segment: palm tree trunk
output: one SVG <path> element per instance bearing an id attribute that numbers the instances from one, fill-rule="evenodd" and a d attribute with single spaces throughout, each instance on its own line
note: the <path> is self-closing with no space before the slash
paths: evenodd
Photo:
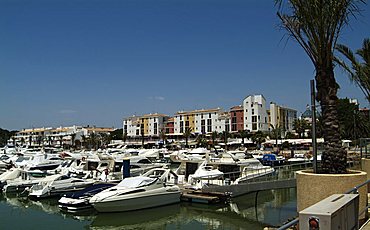
<path id="1" fill-rule="evenodd" d="M 330 66 L 324 70 L 317 70 L 316 80 L 317 86 L 317 99 L 320 103 L 322 111 L 322 117 L 324 125 L 324 131 L 323 135 L 325 143 L 324 144 L 324 151 L 322 155 L 321 168 L 322 173 L 346 173 L 346 168 L 347 154 L 346 150 L 342 148 L 340 136 L 339 125 L 338 113 L 337 108 L 337 100 L 338 102 L 337 92 L 338 86 L 336 82 L 334 77 L 334 73 L 332 65 L 328 65 Z"/>

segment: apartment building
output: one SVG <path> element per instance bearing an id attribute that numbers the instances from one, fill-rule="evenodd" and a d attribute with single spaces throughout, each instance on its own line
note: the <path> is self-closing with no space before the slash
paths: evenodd
<path id="1" fill-rule="evenodd" d="M 277 105 L 276 103 L 272 102 L 270 104 L 270 109 L 268 112 L 269 118 L 270 128 L 275 128 L 279 127 L 286 132 L 292 132 L 293 130 L 293 124 L 294 122 L 297 118 L 297 110 Z"/>
<path id="2" fill-rule="evenodd" d="M 148 114 L 141 116 L 134 116 L 128 117 L 123 119 L 123 132 L 127 134 L 128 137 L 135 137 L 144 136 L 159 137 L 159 136 L 161 132 L 165 132 L 166 125 L 169 118 L 169 116 L 162 114 L 154 113 L 156 114 Z"/>
<path id="3" fill-rule="evenodd" d="M 229 131 L 230 127 L 229 119 L 230 117 L 228 113 L 223 112 L 223 110 L 219 108 L 213 109 L 206 109 L 190 111 L 180 111 L 175 114 L 174 119 L 174 134 L 181 134 L 185 132 L 186 128 L 191 128 L 192 132 L 198 134 L 204 134 L 211 133 L 215 131 L 218 132 L 222 132 L 226 130 Z"/>
<path id="4" fill-rule="evenodd" d="M 268 131 L 269 126 L 266 105 L 266 100 L 263 95 L 251 95 L 246 97 L 243 101 L 244 126 L 244 129 L 252 132 L 263 131 Z"/>
<path id="5" fill-rule="evenodd" d="M 230 113 L 230 132 L 238 132 L 242 130 L 244 130 L 244 119 L 243 107 L 240 105 L 230 108 L 230 109 L 229 115 Z"/>

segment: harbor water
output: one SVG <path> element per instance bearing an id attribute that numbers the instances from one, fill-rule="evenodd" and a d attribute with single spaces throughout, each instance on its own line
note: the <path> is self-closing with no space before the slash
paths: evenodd
<path id="1" fill-rule="evenodd" d="M 257 193 L 252 193 L 231 199 L 230 203 L 213 205 L 182 202 L 177 204 L 155 208 L 129 212 L 115 213 L 97 213 L 92 210 L 83 213 L 73 214 L 61 212 L 58 208 L 57 203 L 57 199 L 51 199 L 35 201 L 28 199 L 27 197 L 11 196 L 0 194 L 0 229 L 59 229 L 63 230 L 80 229 L 159 229 L 180 230 L 213 229 L 231 230 L 238 229 L 262 229 L 267 226 L 279 226 L 288 220 L 293 219 L 296 215 L 296 188 L 265 191 L 261 191 Z"/>

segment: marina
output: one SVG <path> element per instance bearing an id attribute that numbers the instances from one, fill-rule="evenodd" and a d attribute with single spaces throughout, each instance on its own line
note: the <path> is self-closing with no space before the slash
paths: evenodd
<path id="1" fill-rule="evenodd" d="M 294 188 L 259 192 L 257 198 L 257 205 L 255 205 L 256 193 L 253 193 L 231 199 L 229 203 L 225 204 L 221 203 L 212 205 L 195 203 L 183 202 L 166 206 L 128 212 L 108 213 L 98 213 L 93 210 L 86 211 L 78 214 L 74 214 L 63 212 L 58 208 L 57 199 L 31 200 L 25 197 L 13 197 L 0 194 L 0 213 L 2 217 L 0 224 L 0 229 L 23 229 L 31 226 L 35 229 L 50 229 L 50 225 L 55 229 L 165 229 L 228 229 L 232 230 L 241 229 L 262 229 L 267 226 L 279 226 L 286 222 L 286 220 L 294 218 L 296 214 L 296 192 Z"/>
<path id="2" fill-rule="evenodd" d="M 181 213 L 169 219 L 173 221 L 162 223 L 165 229 L 171 229 L 175 226 L 180 225 L 182 229 L 190 229 L 193 224 L 200 227 L 209 226 L 216 229 L 239 229 L 238 224 L 226 218 L 240 218 L 240 226 L 243 218 L 247 218 L 243 226 L 250 221 L 252 225 L 269 226 L 279 226 L 294 217 L 295 208 L 295 183 L 290 183 L 294 178 L 294 170 L 310 167 L 310 163 L 298 166 L 293 164 L 273 167 L 269 166 L 263 166 L 260 160 L 242 151 L 225 151 L 220 148 L 216 154 L 206 149 L 201 149 L 202 154 L 191 154 L 177 162 L 166 161 L 173 152 L 153 149 L 133 149 L 122 147 L 119 154 L 111 149 L 86 152 L 82 151 L 69 152 L 67 157 L 65 151 L 55 150 L 52 157 L 41 148 L 30 152 L 25 149 L 18 149 L 18 153 L 10 152 L 2 155 L 5 165 L 0 176 L 3 192 L 1 205 L 4 212 L 13 213 L 17 210 L 34 215 L 37 206 L 47 214 L 52 213 L 56 219 L 63 218 L 73 225 L 84 224 L 95 230 L 95 223 L 103 223 L 107 218 L 107 225 L 117 222 L 113 217 L 130 215 L 134 212 L 146 214 L 154 210 L 161 213 Z M 276 209 L 282 209 L 284 218 L 272 221 L 268 217 L 263 217 L 272 210 L 264 210 L 265 206 L 275 204 L 283 199 Z M 30 169 L 36 165 L 48 165 L 48 162 L 54 162 L 59 156 L 59 164 L 53 169 L 39 170 L 42 174 Z M 184 222 L 183 215 L 200 211 L 207 215 L 191 217 L 194 223 L 189 220 Z M 277 181 L 288 181 L 288 186 L 277 186 Z M 43 159 L 39 164 L 26 162 L 34 162 L 35 156 Z M 221 216 L 225 212 L 225 217 L 221 222 L 220 217 L 212 219 L 212 215 Z M 249 219 L 251 210 L 254 210 L 255 219 Z M 189 153 L 200 152 L 200 150 L 192 149 Z M 19 166 L 12 163 L 10 159 L 17 163 L 22 162 Z M 292 206 L 286 211 L 286 203 Z M 165 152 L 158 156 L 157 151 Z M 45 214 L 38 211 L 38 215 Z M 152 225 L 150 220 L 148 226 Z"/>

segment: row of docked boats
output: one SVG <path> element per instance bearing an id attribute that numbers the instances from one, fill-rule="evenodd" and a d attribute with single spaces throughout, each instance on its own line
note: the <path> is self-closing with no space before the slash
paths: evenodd
<path id="1" fill-rule="evenodd" d="M 60 195 L 59 206 L 62 210 L 75 211 L 93 207 L 100 212 L 113 212 L 133 210 L 159 206 L 180 202 L 181 188 L 201 190 L 205 186 L 212 184 L 221 186 L 246 183 L 253 179 L 268 176 L 275 173 L 274 168 L 268 165 L 263 165 L 260 160 L 241 151 L 225 151 L 219 150 L 212 152 L 203 148 L 171 152 L 166 150 L 152 149 L 148 150 L 128 149 L 124 147 L 104 151 L 86 152 L 68 152 L 62 151 L 57 154 L 42 152 L 3 154 L 1 160 L 5 165 L 3 172 L 0 176 L 0 185 L 3 192 L 8 193 L 15 192 L 27 195 L 32 199 L 37 199 Z M 130 177 L 123 174 L 124 160 L 129 160 L 129 167 Z M 42 167 L 58 160 L 56 167 Z M 171 166 L 168 162 L 172 162 Z"/>

